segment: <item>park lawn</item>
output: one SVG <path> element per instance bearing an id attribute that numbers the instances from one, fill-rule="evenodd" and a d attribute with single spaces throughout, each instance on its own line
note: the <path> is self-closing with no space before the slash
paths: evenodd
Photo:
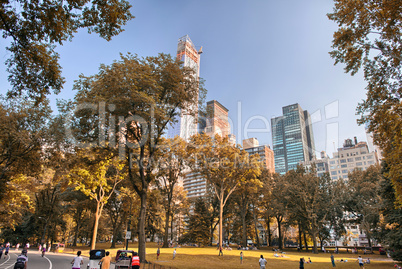
<path id="1" fill-rule="evenodd" d="M 160 248 L 161 256 L 156 261 L 156 252 L 158 246 L 154 243 L 147 243 L 147 260 L 167 267 L 182 269 L 232 268 L 259 268 L 258 261 L 261 254 L 268 260 L 267 268 L 298 268 L 300 258 L 303 257 L 307 260 L 310 256 L 312 264 L 305 264 L 305 269 L 319 269 L 332 268 L 330 260 L 330 253 L 325 253 L 315 254 L 303 252 L 289 251 L 285 251 L 284 257 L 278 258 L 273 256 L 274 252 L 270 248 L 266 248 L 259 250 L 250 250 L 248 251 L 242 250 L 244 255 L 243 264 L 240 264 L 240 250 L 223 250 L 224 256 L 218 256 L 218 250 L 214 247 L 194 248 L 196 247 L 186 247 L 176 248 L 176 257 L 173 261 L 173 252 L 174 248 Z M 340 254 L 335 254 L 336 268 L 342 268 L 346 269 L 353 268 L 359 268 L 357 261 L 358 254 L 342 253 Z M 370 265 L 365 265 L 366 269 L 370 268 L 387 269 L 394 268 L 394 262 L 390 261 L 382 261 L 385 257 L 378 254 L 362 255 L 365 260 L 368 256 L 372 260 Z M 110 251 L 113 260 L 118 249 L 124 249 L 124 246 L 119 246 L 115 249 L 109 249 L 110 243 L 104 244 L 97 244 L 97 248 L 104 248 Z M 83 253 L 86 257 L 89 252 L 89 247 L 79 247 L 74 249 L 75 253 L 79 248 Z M 131 244 L 129 249 L 137 251 L 137 244 Z M 339 262 L 340 258 L 349 260 L 345 263 Z M 73 253 L 70 248 L 68 252 Z"/>

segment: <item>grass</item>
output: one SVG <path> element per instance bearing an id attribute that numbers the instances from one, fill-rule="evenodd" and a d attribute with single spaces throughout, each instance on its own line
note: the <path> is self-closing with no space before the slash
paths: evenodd
<path id="1" fill-rule="evenodd" d="M 285 251 L 284 257 L 278 258 L 274 257 L 274 253 L 271 248 L 265 248 L 258 250 L 243 251 L 244 258 L 242 264 L 240 264 L 240 250 L 223 250 L 224 256 L 218 256 L 218 250 L 214 247 L 197 248 L 193 247 L 186 247 L 176 248 L 177 252 L 176 257 L 173 261 L 173 248 L 160 248 L 161 256 L 156 261 L 156 253 L 158 246 L 154 243 L 147 243 L 147 260 L 167 267 L 172 267 L 182 269 L 198 269 L 221 268 L 226 269 L 243 268 L 259 268 L 258 261 L 261 254 L 268 260 L 267 268 L 299 268 L 299 260 L 303 257 L 307 260 L 310 256 L 312 264 L 305 264 L 305 269 L 319 269 L 332 268 L 330 260 L 330 253 L 325 253 L 315 254 L 303 252 L 298 253 L 294 250 Z M 345 253 L 341 252 L 340 254 L 334 254 L 336 262 L 336 268 L 348 269 L 351 268 L 359 268 L 357 261 L 358 254 Z M 380 269 L 393 268 L 395 263 L 387 259 L 384 255 L 374 254 L 362 255 L 363 259 L 370 258 L 371 264 L 365 265 L 365 269 L 376 268 Z M 114 249 L 109 249 L 110 243 L 97 244 L 97 248 L 104 248 L 111 252 L 112 260 L 115 256 L 118 249 L 123 249 L 122 245 Z M 78 247 L 73 250 L 67 248 L 65 252 L 74 253 L 78 250 L 82 251 L 84 256 L 89 254 L 89 247 Z M 129 249 L 137 251 L 137 244 L 131 244 Z M 345 263 L 339 262 L 340 259 L 349 260 Z"/>

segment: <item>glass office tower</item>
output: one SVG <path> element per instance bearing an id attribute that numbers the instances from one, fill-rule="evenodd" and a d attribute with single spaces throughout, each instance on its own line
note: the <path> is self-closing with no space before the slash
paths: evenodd
<path id="1" fill-rule="evenodd" d="M 301 161 L 309 161 L 315 158 L 314 154 L 315 150 L 313 133 L 309 111 L 303 111 L 299 104 L 296 103 L 282 108 L 283 116 L 272 118 L 271 122 L 273 145 L 275 164 L 275 171 L 278 173 L 283 174 L 290 170 L 294 170 Z"/>

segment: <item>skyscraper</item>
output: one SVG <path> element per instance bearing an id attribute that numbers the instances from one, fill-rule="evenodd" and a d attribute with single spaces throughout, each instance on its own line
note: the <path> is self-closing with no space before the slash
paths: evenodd
<path id="1" fill-rule="evenodd" d="M 211 101 L 207 102 L 207 109 L 205 133 L 211 136 L 218 134 L 223 137 L 229 136 L 230 130 L 230 126 L 228 118 L 228 109 L 216 100 Z"/>
<path id="2" fill-rule="evenodd" d="M 183 62 L 183 66 L 192 68 L 195 72 L 196 79 L 200 78 L 199 77 L 200 65 L 200 55 L 203 51 L 197 51 L 194 45 L 188 35 L 186 35 L 178 39 L 177 55 L 177 59 Z M 195 117 L 189 114 L 183 109 L 180 113 L 180 117 L 176 118 L 177 122 L 168 128 L 167 137 L 172 138 L 177 135 L 187 141 L 192 135 L 196 134 L 198 129 Z M 193 109 L 197 110 L 197 107 L 193 108 Z"/>
<path id="3" fill-rule="evenodd" d="M 313 133 L 309 111 L 303 111 L 299 104 L 296 103 L 282 108 L 283 116 L 277 117 L 271 119 L 272 136 L 275 164 L 275 171 L 278 173 L 283 174 L 290 170 L 295 169 L 300 162 L 310 161 L 315 157 L 314 154 L 315 150 Z"/>
<path id="4" fill-rule="evenodd" d="M 260 146 L 258 140 L 255 138 L 251 138 L 243 140 L 243 149 L 251 155 L 256 154 L 260 155 L 260 161 L 263 165 L 263 167 L 269 171 L 271 173 L 275 173 L 274 157 L 274 153 L 272 149 L 268 146 L 264 145 Z"/>

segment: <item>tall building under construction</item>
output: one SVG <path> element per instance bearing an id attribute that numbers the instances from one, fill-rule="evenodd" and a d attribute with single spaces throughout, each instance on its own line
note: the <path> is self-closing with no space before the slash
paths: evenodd
<path id="1" fill-rule="evenodd" d="M 198 81 L 200 69 L 200 55 L 202 51 L 197 51 L 193 43 L 188 35 L 186 35 L 178 39 L 177 55 L 177 59 L 183 62 L 183 66 L 191 68 L 195 71 L 196 78 Z M 169 138 L 173 138 L 176 136 L 180 137 L 187 141 L 188 141 L 190 137 L 198 132 L 197 121 L 195 117 L 183 109 L 180 113 L 180 117 L 176 118 L 177 122 L 168 129 L 167 135 Z M 188 109 L 198 111 L 198 107 L 192 107 Z"/>

